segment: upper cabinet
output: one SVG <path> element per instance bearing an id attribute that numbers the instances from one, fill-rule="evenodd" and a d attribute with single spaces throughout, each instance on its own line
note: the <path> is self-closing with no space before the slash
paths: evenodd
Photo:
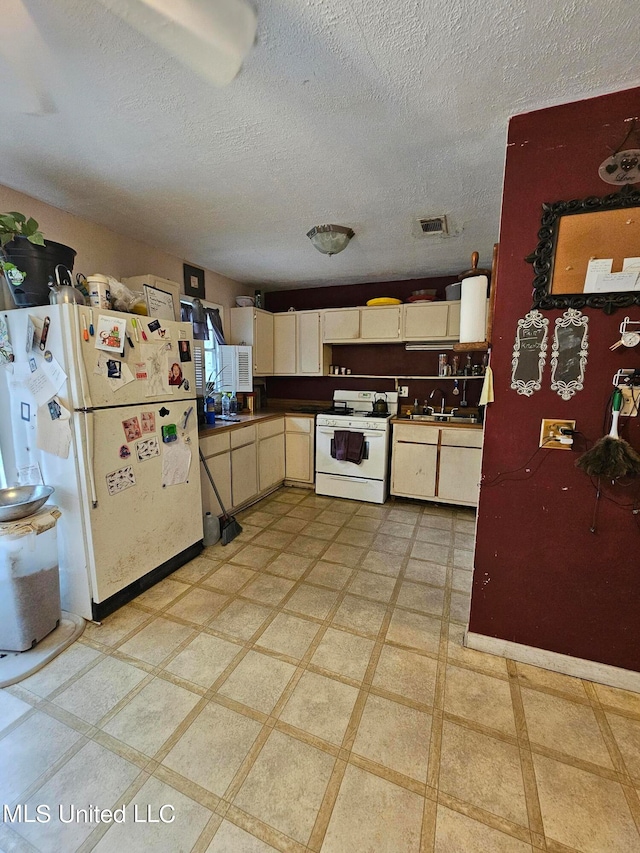
<path id="1" fill-rule="evenodd" d="M 240 307 L 230 309 L 230 342 L 235 345 L 240 344 L 245 344 L 253 347 L 253 374 L 258 376 L 273 375 L 274 371 L 274 315 L 269 312 L 251 307 Z"/>
<path id="2" fill-rule="evenodd" d="M 396 342 L 400 341 L 401 325 L 401 306 L 377 306 L 360 308 L 360 339 L 372 342 Z"/>
<path id="3" fill-rule="evenodd" d="M 327 309 L 322 312 L 323 316 L 323 341 L 326 343 L 347 343 L 359 339 L 360 335 L 360 309 L 356 307 L 355 308 L 333 309 Z"/>
<path id="4" fill-rule="evenodd" d="M 295 313 L 291 312 L 273 314 L 273 374 L 278 375 L 292 375 L 296 373 L 297 359 L 297 318 Z"/>
<path id="5" fill-rule="evenodd" d="M 323 311 L 323 342 L 328 343 L 387 343 L 411 341 L 426 341 L 455 340 L 459 339 L 460 319 L 460 301 L 451 302 L 427 302 L 389 306 L 377 306 L 355 308 L 329 309 Z"/>
<path id="6" fill-rule="evenodd" d="M 402 341 L 418 341 L 458 339 L 460 326 L 460 301 L 453 302 L 429 302 L 406 304 L 402 306 Z"/>
<path id="7" fill-rule="evenodd" d="M 327 374 L 331 355 L 331 348 L 322 344 L 321 321 L 322 311 L 302 311 L 295 314 L 297 326 L 297 356 L 296 375 L 315 376 Z"/>
<path id="8" fill-rule="evenodd" d="M 277 313 L 273 315 L 273 375 L 288 376 L 300 375 L 309 376 L 327 375 L 330 358 L 330 347 L 323 345 L 321 337 L 321 311 L 306 311 Z"/>

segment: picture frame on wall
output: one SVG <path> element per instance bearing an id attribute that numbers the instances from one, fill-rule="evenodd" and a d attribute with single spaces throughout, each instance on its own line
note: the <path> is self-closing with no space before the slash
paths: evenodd
<path id="1" fill-rule="evenodd" d="M 201 299 L 205 299 L 205 274 L 204 270 L 185 263 L 183 269 L 185 295 Z"/>

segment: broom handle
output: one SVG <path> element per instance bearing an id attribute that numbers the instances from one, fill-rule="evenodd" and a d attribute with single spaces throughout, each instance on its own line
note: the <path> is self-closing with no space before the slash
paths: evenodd
<path id="1" fill-rule="evenodd" d="M 618 426 L 618 421 L 620 416 L 620 412 L 623 406 L 623 397 L 622 392 L 618 389 L 616 389 L 613 395 L 612 404 L 612 422 L 609 434 L 609 438 L 619 439 Z"/>
<path id="2" fill-rule="evenodd" d="M 223 513 L 223 517 L 227 519 L 228 514 L 222 502 L 220 495 L 210 472 L 208 465 L 200 447 L 199 452 L 200 459 L 204 467 L 210 482 Z"/>

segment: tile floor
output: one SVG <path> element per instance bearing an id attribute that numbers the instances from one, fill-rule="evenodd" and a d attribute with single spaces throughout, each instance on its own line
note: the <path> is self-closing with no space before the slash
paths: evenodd
<path id="1" fill-rule="evenodd" d="M 471 511 L 397 501 L 381 507 L 325 498 L 301 490 L 282 489 L 241 515 L 244 534 L 226 547 L 215 546 L 97 626 L 89 625 L 81 640 L 37 674 L 0 694 L 0 802 L 52 806 L 51 823 L 0 824 L 1 851 L 196 851 L 200 853 L 252 853 L 318 851 L 325 853 L 516 853 L 545 849 L 554 853 L 632 853 L 640 850 L 640 695 L 600 686 L 463 648 L 462 641 L 469 601 L 474 517 Z M 60 822 L 58 805 L 68 820 L 70 807 L 126 808 L 124 824 Z M 139 819 L 156 818 L 165 803 L 176 809 L 173 823 L 134 822 L 134 805 Z"/>

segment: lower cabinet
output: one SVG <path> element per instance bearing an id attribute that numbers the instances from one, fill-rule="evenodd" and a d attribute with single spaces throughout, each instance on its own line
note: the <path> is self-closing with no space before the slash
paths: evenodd
<path id="1" fill-rule="evenodd" d="M 482 446 L 482 431 L 478 429 L 458 428 L 440 428 L 434 425 L 415 424 L 393 424 L 391 493 L 395 495 L 472 506 L 477 506 L 481 468 Z"/>
<path id="2" fill-rule="evenodd" d="M 443 446 L 440 449 L 438 496 L 441 500 L 456 503 L 478 505 L 478 491 L 481 474 L 481 466 L 482 450 L 477 448 Z"/>
<path id="3" fill-rule="evenodd" d="M 285 421 L 285 477 L 287 481 L 308 485 L 312 485 L 314 481 L 314 418 L 310 417 L 286 416 Z"/>
<path id="4" fill-rule="evenodd" d="M 232 450 L 231 455 L 232 487 L 232 503 L 234 507 L 243 504 L 258 493 L 257 458 L 257 450 L 255 442 Z"/>
<path id="5" fill-rule="evenodd" d="M 393 447 L 392 476 L 392 494 L 421 498 L 435 497 L 436 493 L 437 460 L 438 452 L 437 445 L 417 444 L 406 442 L 396 442 Z"/>
<path id="6" fill-rule="evenodd" d="M 258 484 L 260 493 L 281 483 L 285 478 L 285 450 L 284 417 L 258 424 L 258 461 L 259 473 Z"/>
<path id="7" fill-rule="evenodd" d="M 201 438 L 200 446 L 212 476 L 227 510 L 235 509 L 288 480 L 293 483 L 313 484 L 314 478 L 314 418 L 308 417 L 282 416 Z M 210 512 L 218 516 L 222 511 L 204 470 L 201 475 L 203 513 Z"/>

